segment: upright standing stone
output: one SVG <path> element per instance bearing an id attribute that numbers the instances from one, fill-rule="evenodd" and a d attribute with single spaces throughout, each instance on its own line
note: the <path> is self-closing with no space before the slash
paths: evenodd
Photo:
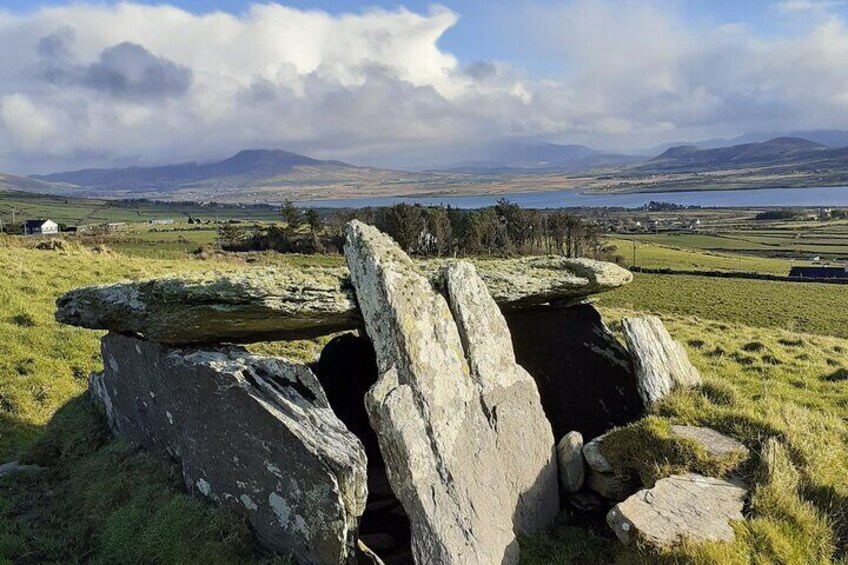
<path id="1" fill-rule="evenodd" d="M 168 452 L 179 462 L 186 485 L 210 499 L 244 513 L 262 543 L 272 549 L 292 554 L 299 562 L 324 565 L 354 563 L 359 518 L 364 510 L 366 498 L 365 455 L 361 444 L 334 415 L 314 374 L 305 366 L 274 358 L 258 357 L 240 348 L 177 349 L 131 337 L 109 334 L 102 341 L 104 373 L 91 375 L 91 394 L 102 402 L 111 429 L 151 450 Z"/>
<path id="2" fill-rule="evenodd" d="M 509 330 L 502 314 L 473 265 L 464 260 L 445 267 L 445 286 L 450 307 L 456 321 L 468 361 L 471 374 L 480 391 L 482 405 L 496 438 L 496 445 L 510 491 L 511 503 L 516 509 L 514 519 L 516 532 L 534 533 L 548 526 L 558 514 L 559 502 L 553 433 L 543 411 L 536 383 L 530 375 L 516 363 Z"/>
<path id="3" fill-rule="evenodd" d="M 366 397 L 366 406 L 385 458 L 389 480 L 411 521 L 413 555 L 418 564 L 485 565 L 517 562 L 518 554 L 507 487 L 494 439 L 480 403 L 479 392 L 469 373 L 458 331 L 444 297 L 437 293 L 407 255 L 388 237 L 373 228 L 355 220 L 347 225 L 345 255 L 367 330 L 375 348 L 381 378 Z"/>
<path id="4" fill-rule="evenodd" d="M 633 360 L 639 394 L 645 406 L 649 407 L 663 398 L 675 388 L 697 386 L 701 384 L 701 377 L 698 371 L 691 363 L 683 346 L 672 338 L 659 318 L 652 316 L 638 318 L 623 318 L 622 327 L 625 339 Z"/>

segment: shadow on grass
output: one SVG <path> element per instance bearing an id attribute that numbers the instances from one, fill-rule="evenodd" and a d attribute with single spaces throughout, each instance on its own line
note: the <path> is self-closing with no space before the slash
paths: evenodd
<path id="1" fill-rule="evenodd" d="M 0 563 L 81 562 L 116 563 L 281 563 L 286 561 L 261 553 L 243 519 L 227 511 L 213 508 L 204 501 L 184 493 L 180 470 L 169 460 L 140 450 L 127 442 L 109 437 L 101 415 L 93 406 L 86 393 L 71 400 L 58 410 L 43 432 L 21 456 L 21 461 L 48 467 L 43 473 L 11 476 L 0 479 Z"/>
<path id="2" fill-rule="evenodd" d="M 0 464 L 18 457 L 21 452 L 25 447 L 33 442 L 44 429 L 44 427 L 33 424 L 8 413 L 0 412 Z"/>

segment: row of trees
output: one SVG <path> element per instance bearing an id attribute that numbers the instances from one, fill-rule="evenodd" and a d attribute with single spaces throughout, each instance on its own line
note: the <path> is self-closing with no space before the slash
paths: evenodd
<path id="1" fill-rule="evenodd" d="M 280 208 L 284 227 L 274 226 L 247 232 L 231 225 L 221 236 L 223 245 L 229 249 L 273 249 L 283 252 L 341 252 L 344 240 L 344 226 L 349 220 L 356 219 L 375 225 L 394 239 L 407 252 L 414 255 L 439 257 L 479 255 L 500 256 L 532 254 L 558 254 L 571 257 L 611 258 L 614 249 L 605 243 L 597 226 L 575 215 L 558 210 L 528 210 L 502 198 L 495 206 L 476 210 L 464 210 L 447 206 L 428 207 L 403 203 L 388 207 L 338 211 L 324 215 L 313 209 L 302 211 L 288 201 Z"/>

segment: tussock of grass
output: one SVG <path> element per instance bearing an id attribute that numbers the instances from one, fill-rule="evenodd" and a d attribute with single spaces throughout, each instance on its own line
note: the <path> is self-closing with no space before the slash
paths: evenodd
<path id="1" fill-rule="evenodd" d="M 707 453 L 699 443 L 690 439 L 673 436 L 671 432 L 671 425 L 669 421 L 655 416 L 649 416 L 635 423 L 609 432 L 600 447 L 601 451 L 614 466 L 614 471 L 623 478 L 637 478 L 642 486 L 651 488 L 658 479 L 679 473 L 690 471 L 708 476 L 723 477 L 738 466 L 742 461 L 738 454 L 721 457 L 713 456 Z"/>

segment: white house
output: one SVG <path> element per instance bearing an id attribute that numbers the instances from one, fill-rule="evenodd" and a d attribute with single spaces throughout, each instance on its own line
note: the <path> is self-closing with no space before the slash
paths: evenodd
<path id="1" fill-rule="evenodd" d="M 45 220 L 41 219 L 39 220 L 26 220 L 24 227 L 24 233 L 26 236 L 41 235 L 52 235 L 60 233 L 58 224 L 51 220 Z"/>

